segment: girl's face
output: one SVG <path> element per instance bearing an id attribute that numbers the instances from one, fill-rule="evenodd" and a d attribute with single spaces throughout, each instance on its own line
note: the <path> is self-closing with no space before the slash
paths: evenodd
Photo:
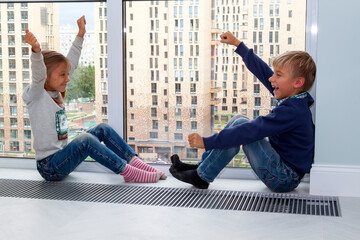
<path id="1" fill-rule="evenodd" d="M 45 87 L 47 91 L 52 91 L 65 92 L 67 85 L 68 82 L 70 81 L 69 74 L 70 67 L 68 63 L 65 62 L 58 65 L 47 78 Z"/>

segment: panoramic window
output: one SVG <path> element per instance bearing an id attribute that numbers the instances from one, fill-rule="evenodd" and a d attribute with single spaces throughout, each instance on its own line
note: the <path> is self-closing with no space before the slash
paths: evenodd
<path id="1" fill-rule="evenodd" d="M 126 103 L 109 103 L 108 99 L 107 22 L 107 4 L 102 2 L 60 3 L 56 2 L 36 3 L 0 3 L 1 28 L 0 43 L 0 152 L 1 156 L 34 157 L 33 141 L 28 112 L 22 101 L 22 91 L 31 81 L 30 56 L 32 51 L 24 41 L 24 35 L 27 28 L 37 36 L 41 43 L 42 49 L 56 50 L 66 55 L 77 32 L 76 20 L 82 15 L 86 15 L 87 29 L 84 45 L 78 69 L 73 75 L 67 89 L 66 108 L 69 124 L 69 141 L 96 124 L 108 121 L 109 114 L 108 109 L 109 104 L 126 104 L 124 116 L 126 140 L 145 161 L 156 163 L 169 163 L 169 159 L 172 154 L 178 154 L 181 159 L 194 163 L 200 160 L 204 151 L 200 149 L 191 149 L 187 141 L 187 135 L 195 132 L 203 136 L 209 136 L 222 130 L 233 116 L 240 114 L 245 115 L 251 119 L 268 114 L 276 105 L 276 101 L 253 75 L 246 68 L 240 57 L 234 51 L 234 47 L 221 44 L 219 34 L 230 31 L 270 65 L 272 57 L 289 50 L 305 50 L 306 1 L 186 0 L 150 1 L 125 1 L 125 48 L 124 56 L 126 60 L 125 79 Z M 228 166 L 237 167 L 249 167 L 247 160 L 241 149 Z"/>

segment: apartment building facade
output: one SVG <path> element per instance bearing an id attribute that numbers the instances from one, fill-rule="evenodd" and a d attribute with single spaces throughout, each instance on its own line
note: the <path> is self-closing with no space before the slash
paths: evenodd
<path id="1" fill-rule="evenodd" d="M 49 3 L 36 3 L 32 4 L 22 3 L 0 3 L 0 70 L 0 154 L 6 156 L 26 156 L 33 155 L 33 151 L 32 136 L 28 112 L 22 100 L 22 93 L 24 88 L 31 83 L 31 79 L 30 60 L 31 48 L 24 40 L 25 30 L 28 29 L 34 33 L 37 37 L 42 49 L 46 49 L 59 51 L 59 12 L 57 4 Z"/>

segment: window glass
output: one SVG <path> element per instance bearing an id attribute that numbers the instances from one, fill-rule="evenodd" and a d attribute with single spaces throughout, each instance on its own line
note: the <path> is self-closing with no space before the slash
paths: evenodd
<path id="1" fill-rule="evenodd" d="M 190 148 L 187 139 L 188 134 L 196 132 L 203 136 L 209 136 L 222 130 L 233 116 L 242 114 L 251 119 L 268 114 L 277 103 L 259 81 L 254 82 L 254 77 L 246 68 L 240 57 L 234 51 L 234 47 L 219 43 L 221 33 L 229 31 L 251 48 L 267 63 L 271 63 L 271 58 L 289 50 L 304 50 L 305 40 L 306 1 L 282 1 L 276 4 L 266 1 L 257 2 L 253 1 L 211 1 L 207 0 L 191 1 L 183 1 L 181 11 L 176 1 L 136 1 L 126 2 L 126 29 L 133 29 L 126 33 L 125 44 L 126 56 L 133 56 L 126 59 L 127 109 L 125 119 L 127 127 L 126 134 L 128 142 L 143 159 L 150 162 L 169 163 L 171 154 L 178 154 L 181 159 L 191 162 L 195 162 L 200 160 L 204 150 Z M 241 149 L 228 166 L 239 167 L 250 166 Z M 136 93 L 131 96 L 131 89 L 136 89 Z M 230 12 L 226 9 L 237 9 Z M 154 120 L 158 128 L 154 128 Z M 291 16 L 296 15 L 296 21 Z M 130 131 L 130 125 L 135 127 Z M 156 8 L 158 15 L 154 14 Z"/>
<path id="2" fill-rule="evenodd" d="M 1 28 L 0 45 L 0 120 L 1 156 L 25 157 L 34 157 L 33 140 L 28 111 L 21 97 L 24 88 L 31 83 L 32 79 L 30 56 L 31 52 L 29 45 L 24 42 L 25 29 L 29 29 L 39 40 L 42 50 L 55 50 L 66 56 L 78 30 L 76 20 L 85 14 L 86 19 L 86 33 L 78 68 L 74 73 L 68 85 L 65 101 L 65 106 L 69 123 L 69 141 L 81 133 L 98 123 L 107 122 L 108 113 L 107 108 L 108 103 L 107 86 L 107 34 L 106 3 L 94 2 L 69 3 L 63 2 L 50 2 L 44 3 L 0 3 Z M 101 11 L 102 15 L 94 14 Z M 102 43 L 98 40 L 101 35 Z"/>

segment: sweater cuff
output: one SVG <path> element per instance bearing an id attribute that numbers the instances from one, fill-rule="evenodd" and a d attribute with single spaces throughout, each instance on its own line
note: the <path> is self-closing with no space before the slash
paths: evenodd
<path id="1" fill-rule="evenodd" d="M 83 42 L 84 42 L 84 38 L 82 38 L 76 35 L 76 36 L 73 43 L 74 46 L 82 48 Z"/>
<path id="2" fill-rule="evenodd" d="M 38 61 L 38 62 L 43 60 L 43 56 L 41 51 L 36 53 L 35 52 L 31 52 L 31 61 Z"/>
<path id="3" fill-rule="evenodd" d="M 238 46 L 235 51 L 237 53 L 241 56 L 244 56 L 249 50 L 249 48 L 243 43 L 245 42 L 241 42 Z"/>
<path id="4" fill-rule="evenodd" d="M 207 137 L 203 137 L 203 139 L 205 150 L 206 151 L 210 150 L 214 148 L 213 144 L 213 140 L 212 139 L 214 135 L 213 136 Z"/>

